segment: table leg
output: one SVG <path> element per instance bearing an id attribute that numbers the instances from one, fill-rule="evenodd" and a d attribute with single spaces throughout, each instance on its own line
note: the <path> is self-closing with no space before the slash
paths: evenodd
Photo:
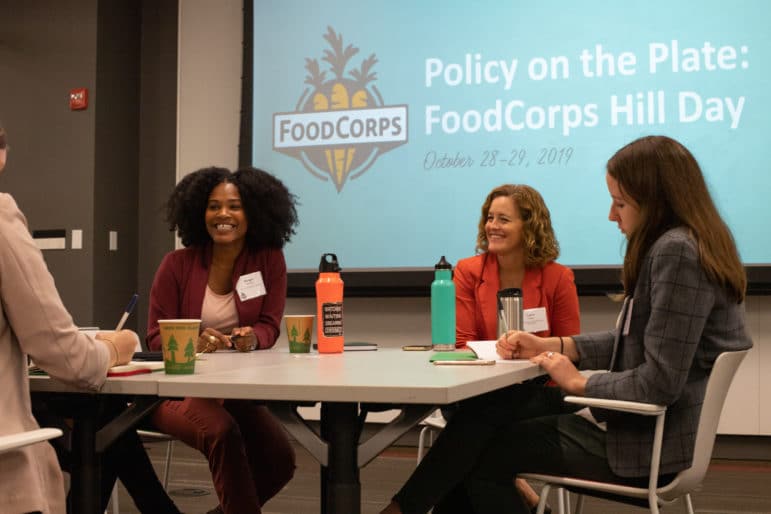
<path id="1" fill-rule="evenodd" d="M 287 430 L 321 465 L 321 513 L 326 514 L 360 514 L 361 508 L 359 470 L 428 415 L 435 410 L 437 406 L 421 405 L 393 405 L 401 410 L 397 418 L 384 426 L 365 442 L 360 443 L 360 422 L 357 403 L 345 403 L 323 402 L 321 408 L 321 432 L 320 437 L 298 413 L 296 404 L 289 402 L 269 402 L 268 406 L 276 417 L 281 420 Z"/>
<path id="2" fill-rule="evenodd" d="M 70 493 L 69 498 L 71 512 L 82 514 L 98 514 L 100 505 L 100 463 L 96 451 L 97 413 L 97 408 L 84 409 L 75 417 L 71 436 L 72 452 Z"/>
<path id="3" fill-rule="evenodd" d="M 357 457 L 357 452 L 359 435 L 358 424 L 358 404 L 353 403 L 324 402 L 321 407 L 321 436 L 329 445 L 329 465 L 321 468 L 321 496 L 322 514 L 360 514 L 361 508 L 361 495 Z"/>

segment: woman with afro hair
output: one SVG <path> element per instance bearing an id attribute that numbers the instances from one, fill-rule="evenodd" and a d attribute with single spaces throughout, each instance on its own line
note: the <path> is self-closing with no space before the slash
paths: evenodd
<path id="1" fill-rule="evenodd" d="M 196 352 L 214 352 L 228 347 L 243 352 L 272 348 L 278 336 L 285 304 L 287 284 L 286 267 L 282 249 L 292 236 L 297 223 L 296 200 L 283 183 L 267 172 L 250 167 L 232 171 L 210 166 L 187 175 L 177 184 L 167 203 L 167 218 L 170 230 L 176 230 L 185 248 L 166 254 L 158 269 L 151 288 L 147 338 L 148 347 L 153 350 L 161 349 L 158 319 L 201 318 L 201 331 L 196 343 Z M 209 513 L 241 514 L 261 512 L 261 507 L 292 478 L 295 467 L 294 451 L 282 427 L 265 406 L 246 400 L 187 398 L 162 403 L 153 415 L 153 422 L 158 429 L 179 439 L 202 452 L 207 458 L 220 504 Z"/>

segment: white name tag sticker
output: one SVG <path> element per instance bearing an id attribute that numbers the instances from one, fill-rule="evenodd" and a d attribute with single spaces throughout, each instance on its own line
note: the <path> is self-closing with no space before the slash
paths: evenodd
<path id="1" fill-rule="evenodd" d="M 240 276 L 236 285 L 236 291 L 241 301 L 246 301 L 266 294 L 266 290 L 260 270 L 255 272 Z"/>
<path id="2" fill-rule="evenodd" d="M 533 333 L 535 332 L 548 331 L 549 329 L 548 321 L 545 307 L 539 307 L 537 308 L 527 309 L 523 310 L 523 327 L 524 331 Z"/>

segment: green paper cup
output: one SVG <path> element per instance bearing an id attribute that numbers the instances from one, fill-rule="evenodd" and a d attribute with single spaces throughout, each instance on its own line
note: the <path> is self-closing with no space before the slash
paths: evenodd
<path id="1" fill-rule="evenodd" d="M 201 319 L 171 319 L 167 320 L 158 320 L 162 344 L 165 374 L 193 374 L 195 369 L 196 351 L 196 343 L 200 330 Z"/>
<path id="2" fill-rule="evenodd" d="M 291 353 L 309 353 L 311 348 L 311 344 L 314 321 L 314 315 L 288 315 L 284 316 L 286 329 L 287 338 L 289 345 L 289 349 Z"/>

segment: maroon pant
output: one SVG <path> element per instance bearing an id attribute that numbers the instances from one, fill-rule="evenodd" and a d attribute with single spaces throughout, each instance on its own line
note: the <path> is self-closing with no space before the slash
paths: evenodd
<path id="1" fill-rule="evenodd" d="M 293 476 L 295 468 L 295 454 L 283 428 L 266 407 L 244 400 L 225 400 L 194 398 L 187 398 L 181 401 L 164 401 L 153 414 L 153 422 L 159 430 L 175 437 L 203 453 L 207 458 L 214 485 L 221 506 L 225 514 L 241 514 L 260 513 L 263 505 L 280 490 Z"/>

